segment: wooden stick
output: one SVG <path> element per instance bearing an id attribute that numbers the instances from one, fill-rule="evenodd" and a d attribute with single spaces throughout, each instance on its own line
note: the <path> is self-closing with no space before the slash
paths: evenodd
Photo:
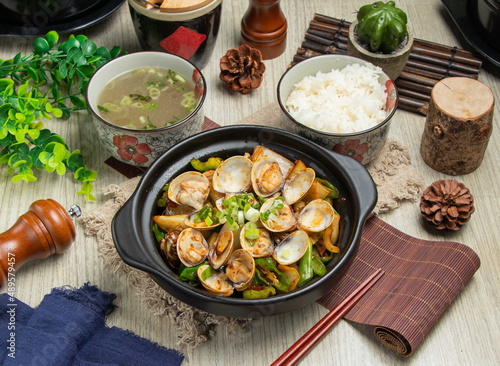
<path id="1" fill-rule="evenodd" d="M 432 87 L 436 84 L 439 80 L 434 79 L 411 73 L 407 71 L 403 70 L 399 76 L 398 79 L 403 79 L 418 83 L 424 85 Z"/>
<path id="2" fill-rule="evenodd" d="M 315 13 L 313 19 L 319 22 L 336 25 L 339 25 L 342 22 L 345 27 L 347 27 L 347 29 L 350 25 L 352 23 L 344 20 L 343 23 L 342 20 L 323 15 L 321 14 Z"/>
<path id="3" fill-rule="evenodd" d="M 452 69 L 467 73 L 479 73 L 479 68 L 458 63 L 454 61 L 450 64 L 448 60 L 438 58 L 414 53 L 410 53 L 409 59 L 412 60 L 424 62 L 433 64 L 441 66 L 451 70 Z"/>
<path id="4" fill-rule="evenodd" d="M 448 50 L 432 49 L 422 45 L 423 44 L 415 43 L 412 49 L 412 53 L 430 56 L 443 59 L 448 60 L 452 57 L 452 49 Z M 473 66 L 479 69 L 482 65 L 482 61 L 476 58 L 472 58 L 471 56 L 465 56 L 459 53 L 457 48 L 453 57 L 455 61 L 460 63 Z"/>
<path id="5" fill-rule="evenodd" d="M 398 99 L 398 109 L 401 109 L 410 111 L 418 113 L 425 115 L 427 115 L 428 105 L 428 103 L 403 96 L 400 95 Z"/>
<path id="6" fill-rule="evenodd" d="M 347 47 L 348 46 L 344 44 L 340 44 L 339 43 L 338 48 L 332 45 L 333 46 L 326 46 L 310 40 L 305 40 L 301 45 L 301 47 L 310 49 L 314 51 L 319 52 L 323 54 L 333 54 L 331 53 L 340 54 L 346 54 Z"/>
<path id="7" fill-rule="evenodd" d="M 430 95 L 422 93 L 408 89 L 402 88 L 398 88 L 398 93 L 400 97 L 403 96 L 409 97 L 415 99 L 425 101 L 429 101 L 430 99 Z"/>
<path id="8" fill-rule="evenodd" d="M 430 94 L 432 90 L 432 87 L 424 85 L 410 81 L 401 79 L 398 78 L 395 82 L 395 83 L 398 88 L 402 88 L 419 92 L 426 94 Z"/>
<path id="9" fill-rule="evenodd" d="M 326 315 L 307 332 L 270 366 L 294 365 L 308 352 L 312 349 L 317 342 L 323 338 L 328 332 L 359 300 L 383 275 L 384 271 L 380 268 L 371 275 L 352 293 Z"/>
<path id="10" fill-rule="evenodd" d="M 306 32 L 305 37 L 305 39 L 307 39 L 315 42 L 320 44 L 329 45 L 333 45 L 342 43 L 347 44 L 347 37 L 340 35 L 334 37 L 330 40 L 320 36 Z"/>
<path id="11" fill-rule="evenodd" d="M 309 25 L 309 29 L 313 29 L 334 34 L 338 33 L 338 30 L 339 26 L 323 23 L 313 20 L 312 20 Z M 348 36 L 349 30 L 349 28 L 346 28 L 342 27 L 340 31 L 341 35 Z"/>
<path id="12" fill-rule="evenodd" d="M 406 67 L 409 66 L 425 70 L 442 74 L 444 76 L 446 72 L 446 68 L 417 61 L 409 59 L 407 62 Z M 477 72 L 471 73 L 465 73 L 454 70 L 449 70 L 448 74 L 450 75 L 448 76 L 466 77 L 470 77 L 474 75 L 477 75 Z"/>

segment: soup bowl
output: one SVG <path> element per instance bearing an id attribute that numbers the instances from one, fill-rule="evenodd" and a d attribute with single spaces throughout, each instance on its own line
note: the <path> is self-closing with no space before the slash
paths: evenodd
<path id="1" fill-rule="evenodd" d="M 190 305 L 211 313 L 242 318 L 248 318 L 274 315 L 295 310 L 316 300 L 327 292 L 349 266 L 355 256 L 359 244 L 364 223 L 377 201 L 377 190 L 371 177 L 364 167 L 352 158 L 329 151 L 301 137 L 286 131 L 267 127 L 238 125 L 223 127 L 203 132 L 187 139 L 162 155 L 148 170 L 141 180 L 132 196 L 121 208 L 114 217 L 112 223 L 112 233 L 116 249 L 124 262 L 147 273 L 164 289 L 173 296 Z M 223 297 L 212 295 L 205 291 L 178 280 L 177 275 L 166 263 L 159 249 L 151 229 L 154 215 L 160 214 L 162 209 L 157 206 L 157 201 L 162 195 L 164 185 L 182 173 L 192 169 L 189 161 L 194 158 L 205 161 L 210 157 L 226 158 L 252 151 L 256 145 L 262 145 L 278 153 L 292 161 L 299 159 L 314 170 L 317 176 L 327 180 L 337 187 L 340 198 L 334 201 L 334 206 L 341 217 L 340 233 L 337 244 L 340 250 L 326 266 L 327 272 L 321 277 L 316 277 L 303 286 L 288 293 L 283 293 L 263 299 L 245 299 L 241 297 Z"/>
<path id="2" fill-rule="evenodd" d="M 93 118 L 94 126 L 97 131 L 101 145 L 105 147 L 114 158 L 134 166 L 149 167 L 153 162 L 157 158 L 168 149 L 188 137 L 201 131 L 204 119 L 203 106 L 206 95 L 206 84 L 205 79 L 200 70 L 190 62 L 178 56 L 161 52 L 138 52 L 125 55 L 112 60 L 97 70 L 88 83 L 86 98 L 88 108 Z M 100 94 L 108 82 L 125 73 L 145 67 L 160 67 L 172 70 L 186 77 L 187 81 L 193 85 L 196 99 L 196 104 L 192 112 L 184 118 L 173 124 L 165 127 L 150 129 L 134 129 L 115 125 L 106 120 L 99 112 L 98 100 Z"/>
<path id="3" fill-rule="evenodd" d="M 289 69 L 282 75 L 277 88 L 277 96 L 278 102 L 286 118 L 288 129 L 328 149 L 354 158 L 365 166 L 377 158 L 386 141 L 389 132 L 390 122 L 397 108 L 398 95 L 394 83 L 388 75 L 382 71 L 379 75 L 379 83 L 385 87 L 386 103 L 385 101 L 386 118 L 374 126 L 357 132 L 343 133 L 331 133 L 313 128 L 296 119 L 287 109 L 286 102 L 298 82 L 309 76 L 316 76 L 318 72 L 327 73 L 334 69 L 341 70 L 350 65 L 357 64 L 374 67 L 371 63 L 355 57 L 340 55 L 321 55 L 300 62 Z M 339 116 L 332 115 L 328 117 L 333 121 Z"/>

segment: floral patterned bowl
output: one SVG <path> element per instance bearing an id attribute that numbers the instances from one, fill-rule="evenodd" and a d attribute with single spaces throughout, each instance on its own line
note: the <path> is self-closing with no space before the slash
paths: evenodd
<path id="1" fill-rule="evenodd" d="M 94 125 L 98 133 L 101 144 L 118 160 L 135 166 L 148 167 L 161 155 L 170 148 L 188 137 L 202 131 L 204 117 L 203 110 L 203 105 L 206 95 L 205 79 L 198 68 L 188 61 L 178 56 L 161 52 L 136 52 L 119 57 L 104 65 L 93 75 L 88 84 L 86 96 L 87 105 L 93 117 Z M 97 99 L 107 82 L 124 73 L 142 67 L 162 67 L 174 70 L 182 75 L 191 77 L 191 81 L 195 87 L 195 93 L 197 100 L 196 108 L 188 116 L 171 126 L 147 130 L 140 130 L 117 126 L 108 122 L 98 114 Z"/>
<path id="2" fill-rule="evenodd" d="M 387 117 L 376 126 L 359 132 L 338 134 L 320 131 L 307 126 L 293 118 L 286 109 L 285 102 L 297 83 L 307 76 L 315 76 L 319 70 L 325 74 L 333 69 L 342 69 L 350 64 L 358 64 L 365 65 L 370 63 L 355 57 L 340 55 L 321 55 L 303 61 L 290 68 L 282 75 L 277 88 L 277 97 L 279 104 L 289 123 L 287 127 L 293 132 L 312 141 L 329 150 L 352 157 L 364 165 L 373 161 L 379 154 L 386 141 L 389 130 L 391 119 L 396 111 L 398 98 L 397 91 L 391 78 L 383 72 L 379 78 L 379 82 L 386 87 L 385 91 L 387 95 L 386 105 Z"/>

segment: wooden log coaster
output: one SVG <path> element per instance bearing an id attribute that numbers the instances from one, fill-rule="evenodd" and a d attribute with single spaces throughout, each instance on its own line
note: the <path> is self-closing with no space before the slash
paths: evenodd
<path id="1" fill-rule="evenodd" d="M 433 87 L 420 150 L 422 156 L 427 165 L 436 170 L 451 175 L 467 174 L 472 172 L 480 166 L 492 131 L 493 110 L 495 101 L 491 89 L 482 83 L 474 79 L 458 77 L 451 77 L 442 80 Z"/>

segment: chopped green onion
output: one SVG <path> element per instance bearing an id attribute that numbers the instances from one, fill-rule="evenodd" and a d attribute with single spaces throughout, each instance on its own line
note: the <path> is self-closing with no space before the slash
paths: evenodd
<path id="1" fill-rule="evenodd" d="M 110 112 L 108 111 L 110 110 L 105 107 L 101 105 L 98 105 L 97 108 L 101 111 L 106 113 Z"/>
<path id="2" fill-rule="evenodd" d="M 124 96 L 121 101 L 120 104 L 123 105 L 130 105 L 132 103 L 132 99 L 128 96 Z"/>
<path id="3" fill-rule="evenodd" d="M 157 205 L 159 207 L 166 207 L 167 203 L 167 200 L 164 198 L 160 198 L 159 200 L 158 198 Z"/>

